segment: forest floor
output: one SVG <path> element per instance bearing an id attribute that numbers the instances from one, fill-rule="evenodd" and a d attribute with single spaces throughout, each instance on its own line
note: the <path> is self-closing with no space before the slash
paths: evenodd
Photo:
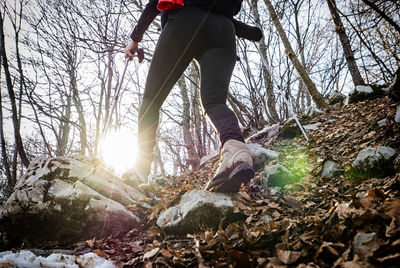
<path id="1" fill-rule="evenodd" d="M 261 172 L 257 172 L 251 183 L 233 196 L 235 207 L 247 216 L 246 221 L 229 224 L 226 228 L 202 230 L 184 237 L 165 236 L 156 226 L 155 222 L 161 211 L 178 203 L 182 195 L 188 191 L 203 188 L 218 166 L 218 159 L 214 159 L 195 170 L 170 179 L 158 192 L 161 199 L 150 209 L 146 209 L 139 205 L 130 206 L 129 209 L 147 219 L 146 223 L 122 236 L 84 241 L 76 245 L 76 252 L 84 253 L 92 250 L 101 256 L 111 259 L 120 267 L 335 267 L 396 267 L 400 262 L 400 171 L 398 165 L 395 175 L 382 178 L 370 178 L 352 179 L 342 175 L 329 179 L 319 176 L 324 160 L 333 160 L 345 169 L 351 165 L 360 150 L 368 147 L 389 146 L 399 151 L 400 147 L 400 124 L 394 122 L 396 110 L 400 103 L 384 97 L 343 106 L 334 105 L 323 115 L 303 122 L 307 124 L 321 122 L 318 130 L 309 132 L 311 142 L 307 142 L 303 136 L 288 140 L 283 140 L 277 136 L 269 139 L 262 139 L 257 141 L 266 147 L 280 152 L 279 161 L 290 161 L 307 175 L 300 181 L 280 189 L 266 189 L 260 184 Z M 385 118 L 390 119 L 384 127 L 378 127 L 376 123 Z M 302 154 L 301 165 L 296 159 Z M 266 224 L 266 217 L 270 218 Z"/>

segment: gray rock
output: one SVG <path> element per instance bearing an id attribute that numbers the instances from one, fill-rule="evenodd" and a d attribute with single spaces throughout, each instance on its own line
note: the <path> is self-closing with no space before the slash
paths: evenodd
<path id="1" fill-rule="evenodd" d="M 264 148 L 262 145 L 254 143 L 250 143 L 252 144 L 247 144 L 253 159 L 254 167 L 257 170 L 263 168 L 265 165 L 265 163 L 269 162 L 275 159 L 279 156 L 279 152 L 272 150 Z"/>
<path id="2" fill-rule="evenodd" d="M 400 123 L 400 107 L 398 107 L 396 113 L 395 117 L 395 121 L 396 123 Z"/>
<path id="3" fill-rule="evenodd" d="M 179 234 L 183 235 L 189 233 L 196 232 L 204 228 L 212 228 L 217 229 L 221 219 L 226 218 L 224 222 L 227 224 L 234 221 L 245 218 L 245 216 L 237 213 L 233 213 L 233 209 L 234 207 L 232 199 L 229 195 L 205 191 L 195 190 L 187 193 L 182 196 L 180 203 L 176 206 L 169 208 L 161 213 L 157 221 L 158 226 L 167 233 Z"/>
<path id="4" fill-rule="evenodd" d="M 390 147 L 383 146 L 379 146 L 377 149 L 377 153 L 383 156 L 384 160 L 391 161 L 395 155 L 396 154 L 396 150 Z"/>
<path id="5" fill-rule="evenodd" d="M 373 91 L 372 87 L 368 86 L 357 85 L 355 91 L 359 92 L 360 93 L 367 93 L 365 94 L 373 93 Z"/>
<path id="6" fill-rule="evenodd" d="M 163 186 L 167 183 L 169 179 L 166 177 L 161 175 L 157 175 L 155 176 L 151 176 L 149 179 L 150 182 L 154 184 L 159 186 Z"/>
<path id="7" fill-rule="evenodd" d="M 358 85 L 349 95 L 348 103 L 353 103 L 364 100 L 369 99 L 371 99 L 384 95 L 385 91 L 381 89 L 383 88 L 383 86 L 371 85 L 364 86 Z"/>
<path id="8" fill-rule="evenodd" d="M 334 162 L 329 160 L 324 163 L 323 168 L 321 174 L 321 176 L 329 178 L 332 178 L 341 174 L 342 172 L 343 174 L 343 169 L 339 169 L 341 168 Z"/>
<path id="9" fill-rule="evenodd" d="M 370 240 L 377 235 L 375 234 L 377 233 L 373 232 L 371 233 L 357 233 L 354 238 L 353 241 L 353 247 L 354 249 L 358 249 L 361 245 Z"/>
<path id="10" fill-rule="evenodd" d="M 317 116 L 319 116 L 325 113 L 326 112 L 322 110 L 315 107 L 310 107 L 307 111 L 306 115 L 311 118 L 313 118 Z"/>
<path id="11" fill-rule="evenodd" d="M 140 192 L 126 185 L 117 177 L 105 169 L 95 160 L 79 156 L 67 156 L 54 158 L 38 158 L 32 161 L 25 175 L 20 178 L 15 187 L 13 192 L 7 201 L 0 219 L 1 230 L 7 234 L 8 240 L 17 243 L 23 240 L 27 243 L 39 246 L 43 243 L 58 241 L 65 244 L 85 240 L 95 236 L 99 238 L 128 231 L 142 221 L 124 206 L 131 204 L 144 197 Z"/>
<path id="12" fill-rule="evenodd" d="M 350 98 L 351 97 L 347 96 L 343 103 L 344 106 L 347 106 L 350 102 Z"/>
<path id="13" fill-rule="evenodd" d="M 378 127 L 382 127 L 386 125 L 389 121 L 387 118 L 385 118 L 377 122 Z"/>
<path id="14" fill-rule="evenodd" d="M 317 123 L 306 125 L 303 126 L 304 129 L 308 131 L 314 131 L 318 130 L 318 128 L 321 124 L 322 123 L 318 122 Z"/>
<path id="15" fill-rule="evenodd" d="M 379 146 L 378 148 L 367 148 L 360 151 L 355 160 L 352 164 L 353 169 L 357 172 L 368 176 L 372 176 L 383 177 L 392 173 L 393 171 L 393 159 L 395 155 L 396 151 L 392 148 L 383 146 Z"/>
<path id="16" fill-rule="evenodd" d="M 290 173 L 288 169 L 283 166 L 279 164 L 277 164 L 270 166 L 266 166 L 264 169 L 261 180 L 262 185 L 266 188 L 273 187 L 277 187 L 275 186 L 281 187 L 285 186 L 285 185 L 293 182 L 296 180 L 294 176 Z"/>
<path id="17" fill-rule="evenodd" d="M 333 105 L 339 103 L 341 103 L 341 105 L 346 98 L 346 96 L 345 95 L 337 91 L 333 91 L 328 97 L 328 103 L 329 105 Z"/>

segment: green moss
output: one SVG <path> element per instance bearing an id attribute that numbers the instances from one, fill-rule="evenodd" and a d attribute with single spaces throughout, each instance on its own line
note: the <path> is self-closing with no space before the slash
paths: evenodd
<path id="1" fill-rule="evenodd" d="M 359 171 L 350 166 L 347 167 L 345 171 L 345 179 L 349 181 L 351 180 L 358 179 L 380 178 L 383 178 L 387 176 L 392 175 L 396 172 L 394 171 L 393 166 L 387 165 L 383 165 L 383 168 L 379 169 L 371 170 L 367 172 Z"/>

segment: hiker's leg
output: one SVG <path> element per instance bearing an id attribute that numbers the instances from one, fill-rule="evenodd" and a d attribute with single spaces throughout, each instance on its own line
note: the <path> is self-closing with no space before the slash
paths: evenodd
<path id="1" fill-rule="evenodd" d="M 225 26 L 226 29 L 220 33 L 220 38 L 225 38 L 219 45 L 217 39 L 215 47 L 205 51 L 198 59 L 201 69 L 201 101 L 205 114 L 209 118 L 219 137 L 222 146 L 228 140 L 232 139 L 240 141 L 244 141 L 238 124 L 238 120 L 232 110 L 229 109 L 226 103 L 229 85 L 236 61 L 236 55 L 235 36 L 234 29 L 229 27 L 230 21 L 228 21 Z"/>
<path id="2" fill-rule="evenodd" d="M 186 68 L 196 53 L 197 47 L 194 45 L 196 42 L 194 34 L 200 19 L 199 14 L 193 14 L 193 8 L 185 8 L 185 10 L 181 10 L 175 13 L 167 23 L 160 36 L 154 53 L 147 78 L 142 102 L 139 110 L 138 131 L 138 140 L 139 154 L 137 164 L 137 168 L 141 169 L 148 175 L 152 159 L 153 148 L 156 142 L 156 133 L 158 126 L 160 108 L 174 85 Z"/>
<path id="3" fill-rule="evenodd" d="M 217 132 L 222 146 L 221 155 L 221 163 L 215 175 L 207 185 L 206 190 L 225 192 L 238 192 L 242 183 L 247 184 L 254 176 L 252 157 L 245 143 L 239 127 L 238 121 L 234 113 L 227 107 L 226 102 L 230 81 L 235 64 L 236 58 L 235 34 L 232 22 L 216 16 L 215 19 L 220 21 L 220 26 L 225 28 L 220 30 L 219 36 L 214 36 L 214 42 L 212 47 L 208 49 L 198 58 L 201 66 L 201 97 L 202 103 L 205 113 L 212 123 Z"/>

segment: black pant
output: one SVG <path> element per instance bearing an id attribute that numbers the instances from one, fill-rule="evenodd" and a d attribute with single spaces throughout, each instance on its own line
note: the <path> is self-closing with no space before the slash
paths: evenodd
<path id="1" fill-rule="evenodd" d="M 211 121 L 218 134 L 222 144 L 229 139 L 243 140 L 236 116 L 226 105 L 226 100 L 230 81 L 235 64 L 236 58 L 235 31 L 234 26 L 230 19 L 221 15 L 211 13 L 200 7 L 190 5 L 170 13 L 169 18 L 160 35 L 152 60 L 147 78 L 143 99 L 139 112 L 138 133 L 138 144 L 141 152 L 146 153 L 152 152 L 155 142 L 159 118 L 159 109 L 175 84 L 192 60 L 195 59 L 199 62 L 201 71 L 201 103 L 205 113 Z"/>

